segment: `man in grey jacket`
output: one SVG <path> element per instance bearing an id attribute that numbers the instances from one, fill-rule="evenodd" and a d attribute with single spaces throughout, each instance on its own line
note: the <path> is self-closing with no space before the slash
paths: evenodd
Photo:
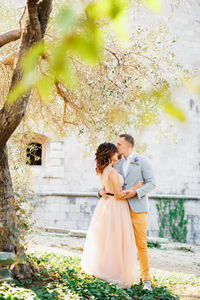
<path id="1" fill-rule="evenodd" d="M 139 181 L 143 181 L 143 185 L 132 192 L 127 193 L 124 199 L 127 199 L 129 203 L 130 211 L 138 254 L 140 264 L 141 274 L 144 289 L 152 290 L 150 282 L 149 261 L 148 251 L 147 244 L 147 229 L 148 207 L 148 198 L 147 194 L 154 189 L 156 184 L 154 174 L 151 165 L 149 161 L 145 156 L 137 154 L 133 149 L 134 145 L 134 139 L 131 135 L 123 134 L 119 136 L 117 143 L 117 147 L 119 155 L 123 157 L 115 163 L 114 168 L 123 176 L 124 180 L 124 184 L 123 189 L 129 188 Z"/>

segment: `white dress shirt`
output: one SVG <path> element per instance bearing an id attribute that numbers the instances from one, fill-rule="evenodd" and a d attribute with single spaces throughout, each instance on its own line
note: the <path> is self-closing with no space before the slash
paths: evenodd
<path id="1" fill-rule="evenodd" d="M 123 159 L 123 165 L 122 165 L 124 176 L 126 177 L 128 169 L 128 167 L 134 154 L 134 150 L 127 158 L 127 160 L 124 156 Z"/>

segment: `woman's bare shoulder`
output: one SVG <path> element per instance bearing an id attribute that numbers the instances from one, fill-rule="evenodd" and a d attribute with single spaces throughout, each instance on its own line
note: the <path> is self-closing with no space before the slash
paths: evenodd
<path id="1" fill-rule="evenodd" d="M 109 174 L 108 177 L 109 178 L 115 178 L 116 176 L 117 174 L 118 176 L 118 173 L 116 169 L 112 168 L 112 169 Z"/>

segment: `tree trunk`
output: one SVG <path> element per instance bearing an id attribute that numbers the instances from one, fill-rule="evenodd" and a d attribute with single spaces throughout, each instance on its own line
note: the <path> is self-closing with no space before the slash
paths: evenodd
<path id="1" fill-rule="evenodd" d="M 0 252 L 17 252 L 17 245 L 19 245 L 16 224 L 16 217 L 14 203 L 15 203 L 14 198 L 12 186 L 12 182 L 8 162 L 8 158 L 7 147 L 6 145 L 0 148 L 0 228 L 1 232 L 0 247 Z"/>
<path id="2" fill-rule="evenodd" d="M 6 101 L 3 107 L 0 111 L 0 229 L 1 233 L 0 238 L 0 251 L 5 252 L 11 252 L 18 253 L 23 251 L 20 245 L 16 225 L 15 201 L 13 191 L 11 178 L 9 169 L 7 148 L 6 144 L 8 140 L 20 123 L 26 111 L 26 109 L 30 95 L 30 89 L 29 91 L 14 102 L 15 103 L 10 104 Z M 10 87 L 10 91 L 22 78 L 23 72 L 21 65 L 22 56 L 37 42 L 41 41 L 44 36 L 51 10 L 52 0 L 27 0 L 27 8 L 28 14 L 26 24 L 21 39 Z M 27 278 L 31 278 L 36 268 L 28 262 L 28 264 L 23 264 L 21 263 L 14 267 L 12 271 L 14 278 L 21 280 Z M 8 42 L 8 35 L 4 35 L 4 40 L 0 45 L 4 44 Z"/>

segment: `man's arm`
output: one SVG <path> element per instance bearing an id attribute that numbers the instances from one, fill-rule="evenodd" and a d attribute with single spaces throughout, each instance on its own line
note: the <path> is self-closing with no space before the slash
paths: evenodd
<path id="1" fill-rule="evenodd" d="M 156 182 L 154 174 L 150 161 L 145 157 L 144 157 L 141 162 L 142 174 L 144 180 L 144 184 L 139 188 L 135 189 L 135 191 L 131 192 L 129 192 L 125 198 L 125 199 L 129 199 L 136 196 L 137 195 L 139 199 L 153 190 L 156 186 Z"/>

